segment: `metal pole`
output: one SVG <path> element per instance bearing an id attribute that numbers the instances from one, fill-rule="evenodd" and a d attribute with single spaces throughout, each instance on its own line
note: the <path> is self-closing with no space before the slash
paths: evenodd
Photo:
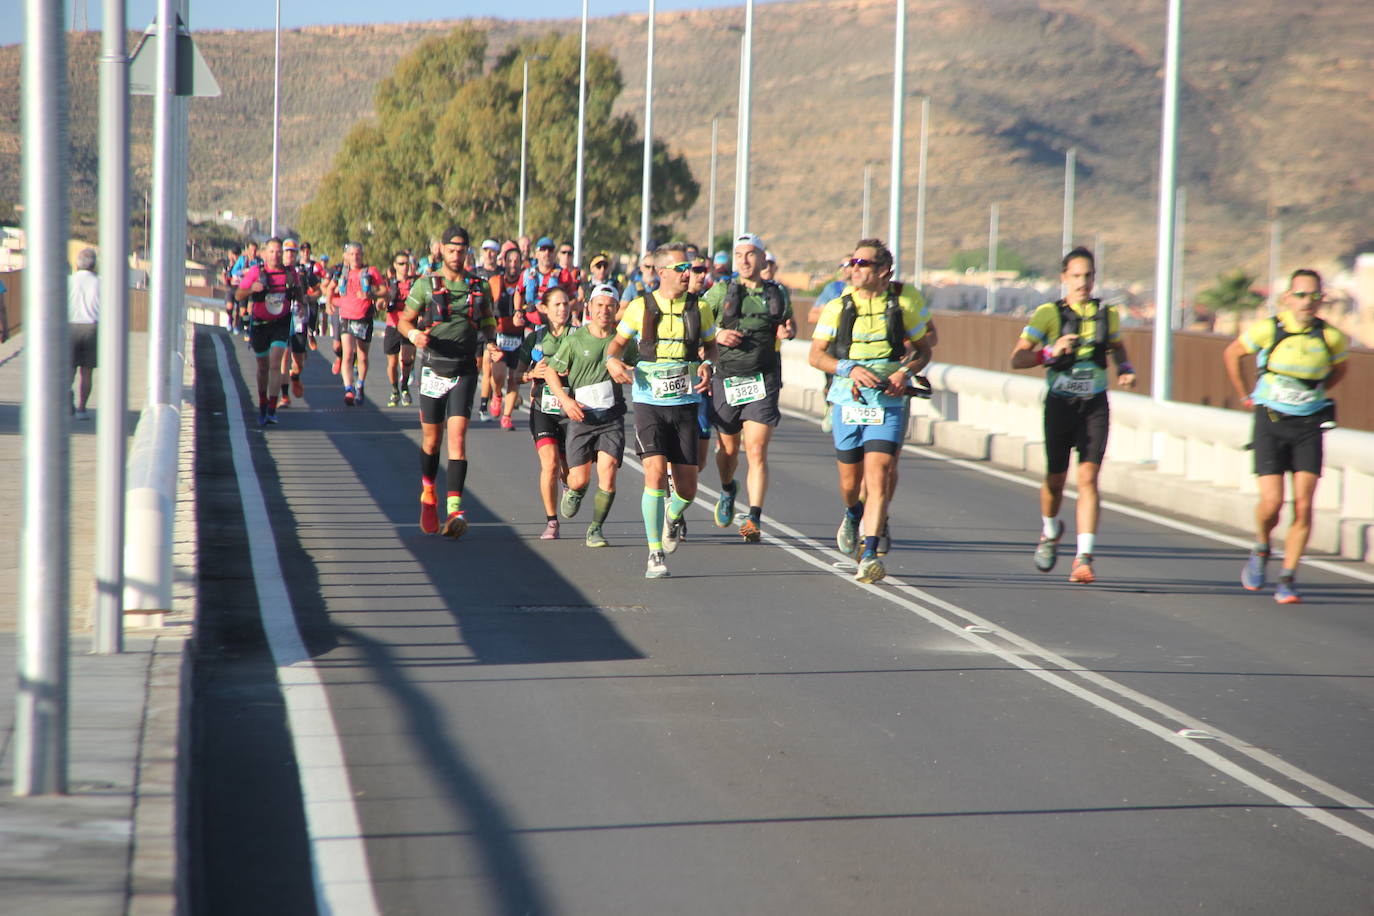
<path id="1" fill-rule="evenodd" d="M 917 214 L 914 271 L 913 280 L 918 286 L 922 283 L 924 272 L 926 204 L 930 99 L 928 96 L 922 98 L 921 117 L 921 136 L 919 154 L 919 170 L 917 196 Z"/>
<path id="2" fill-rule="evenodd" d="M 1178 74 L 1181 27 L 1181 0 L 1169 0 L 1164 77 L 1160 164 L 1159 209 L 1157 228 L 1157 259 L 1155 285 L 1157 303 L 1154 326 L 1153 374 L 1152 397 L 1162 403 L 1171 399 L 1172 364 L 1172 334 L 1171 329 L 1173 306 L 1174 215 L 1176 182 Z"/>
<path id="3" fill-rule="evenodd" d="M 582 7 L 578 118 L 576 164 L 576 177 L 573 249 L 574 247 L 574 265 L 580 267 L 582 260 L 583 219 L 584 197 L 584 158 L 587 54 L 588 10 L 588 0 L 583 0 Z"/>
<path id="4" fill-rule="evenodd" d="M 870 238 L 871 222 L 872 165 L 873 163 L 865 163 L 863 180 L 861 238 Z"/>
<path id="5" fill-rule="evenodd" d="M 1105 243 L 1100 232 L 1094 234 L 1094 264 L 1097 284 L 1100 289 L 1105 289 L 1106 281 L 1105 279 L 1106 275 L 1104 266 L 1105 262 Z"/>
<path id="6" fill-rule="evenodd" d="M 1268 298 L 1267 302 L 1269 314 L 1273 317 L 1277 312 L 1277 303 L 1280 286 L 1283 282 L 1279 273 L 1279 269 L 1282 230 L 1280 221 L 1276 218 L 1270 221 L 1270 229 Z"/>
<path id="7" fill-rule="evenodd" d="M 1180 185 L 1175 194 L 1174 253 L 1172 297 L 1175 304 L 1171 321 L 1171 328 L 1176 331 L 1182 329 L 1184 316 L 1183 281 L 1183 268 L 1185 249 L 1185 234 L 1186 188 Z"/>
<path id="8" fill-rule="evenodd" d="M 735 195 L 735 237 L 741 236 L 748 231 L 750 134 L 752 86 L 752 41 L 754 0 L 746 0 L 744 32 L 742 38 L 738 124 L 738 134 Z"/>
<path id="9" fill-rule="evenodd" d="M 986 311 L 989 315 L 995 312 L 995 300 L 996 292 L 994 275 L 997 268 L 997 256 L 999 225 L 999 207 L 998 203 L 992 203 L 990 213 L 989 236 L 987 266 L 988 271 L 987 280 L 987 294 Z"/>
<path id="10" fill-rule="evenodd" d="M 519 189 L 518 216 L 518 224 L 517 237 L 522 239 L 525 235 L 525 211 L 527 180 L 527 142 L 529 57 L 523 61 L 523 82 L 521 108 L 520 184 Z"/>
<path id="11" fill-rule="evenodd" d="M 174 264 L 176 257 L 173 217 L 175 204 L 176 140 L 176 0 L 158 0 L 158 43 L 157 48 L 158 80 L 154 95 L 154 121 L 152 190 L 153 236 L 148 323 L 148 357 L 149 361 L 147 405 L 167 404 L 169 397 L 170 358 L 173 347 L 170 337 L 170 316 L 173 298 L 176 294 Z"/>
<path id="12" fill-rule="evenodd" d="M 892 278 L 901 279 L 900 261 L 903 159 L 904 110 L 905 90 L 906 0 L 897 0 L 896 7 L 894 78 L 893 91 L 892 134 L 888 246 L 893 255 Z"/>
<path id="13" fill-rule="evenodd" d="M 97 435 L 96 576 L 97 586 L 93 649 L 96 654 L 114 654 L 123 651 L 123 571 L 127 425 L 129 241 L 128 234 L 129 189 L 128 174 L 129 95 L 126 32 L 126 0 L 104 0 L 101 66 L 101 130 L 99 190 L 100 196 L 100 332 L 98 344 L 102 381 L 98 394 Z"/>
<path id="14" fill-rule="evenodd" d="M 653 98 L 653 81 L 655 38 L 655 0 L 649 0 L 647 31 L 647 47 L 645 93 L 644 140 L 644 152 L 642 186 L 642 206 L 640 236 L 640 251 L 648 250 L 651 230 L 651 211 L 653 135 L 652 128 Z"/>
<path id="15" fill-rule="evenodd" d="M 23 293 L 26 347 L 23 384 L 31 394 L 22 405 L 24 522 L 22 532 L 13 794 L 20 796 L 67 792 L 69 556 L 69 404 L 59 393 L 70 388 L 66 250 L 69 217 L 67 195 L 68 155 L 65 35 L 63 31 L 63 4 L 40 0 L 25 0 L 21 78 L 22 194 L 28 255 Z"/>
<path id="16" fill-rule="evenodd" d="M 718 129 L 719 116 L 713 116 L 711 128 L 712 132 L 708 204 L 708 216 L 706 245 L 709 253 L 713 255 L 715 232 L 716 210 Z"/>
<path id="17" fill-rule="evenodd" d="M 1076 164 L 1076 149 L 1070 148 L 1066 154 L 1065 169 L 1061 256 L 1068 253 L 1073 247 Z"/>
<path id="18" fill-rule="evenodd" d="M 271 214 L 271 235 L 275 237 L 278 233 L 279 167 L 280 133 L 280 80 L 281 58 L 281 0 L 276 0 L 275 42 L 274 49 L 274 84 L 273 107 Z"/>

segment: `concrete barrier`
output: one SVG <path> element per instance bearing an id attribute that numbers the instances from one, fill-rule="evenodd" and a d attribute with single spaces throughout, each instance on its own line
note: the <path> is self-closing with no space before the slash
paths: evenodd
<path id="1" fill-rule="evenodd" d="M 172 603 L 173 563 L 170 545 L 175 506 L 177 462 L 181 422 L 181 410 L 171 405 L 149 405 L 141 414 L 129 454 L 126 500 L 124 570 L 125 581 L 123 603 L 126 623 L 131 626 L 158 625 L 162 616 L 170 612 Z"/>
<path id="2" fill-rule="evenodd" d="M 1194 519 L 1220 524 L 1250 534 L 1258 489 L 1252 471 L 1252 453 L 1244 448 L 1251 438 L 1252 419 L 1249 413 L 1180 403 L 1160 404 L 1141 394 L 1111 392 L 1111 433 L 1099 485 L 1104 493 Z M 934 363 L 927 373 L 935 392 L 929 401 L 914 400 L 907 440 L 913 444 L 932 445 L 966 457 L 1037 474 L 1045 473 L 1042 420 L 1045 383 L 1040 378 Z M 1374 433 L 1337 429 L 1325 434 L 1325 470 L 1317 494 L 1311 548 L 1374 563 Z M 783 351 L 784 405 L 818 415 L 822 412 L 824 376 L 808 364 L 809 341 L 786 341 Z M 1281 538 L 1288 527 L 1287 511 L 1276 533 Z"/>

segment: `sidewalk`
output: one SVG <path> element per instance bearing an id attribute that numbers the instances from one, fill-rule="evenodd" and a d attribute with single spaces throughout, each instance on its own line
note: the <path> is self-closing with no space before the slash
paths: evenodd
<path id="1" fill-rule="evenodd" d="M 95 549 L 91 520 L 95 512 L 96 403 L 103 377 L 96 369 L 90 421 L 73 422 L 71 440 L 71 630 L 69 698 L 69 796 L 18 799 L 12 796 L 20 549 L 17 536 L 0 538 L 0 902 L 0 911 L 17 916 L 77 916 L 81 914 L 175 914 L 179 850 L 177 795 L 179 749 L 188 736 L 181 729 L 187 639 L 195 595 L 193 478 L 181 480 L 177 514 L 178 575 L 173 625 L 153 630 L 127 629 L 123 655 L 90 655 Z M 0 466 L 10 470 L 10 498 L 0 504 L 0 529 L 15 533 L 23 528 L 21 429 L 25 337 L 21 334 L 0 345 Z M 129 435 L 131 439 L 145 398 L 147 334 L 130 334 Z M 193 410 L 186 410 L 183 422 L 182 475 L 193 469 Z"/>

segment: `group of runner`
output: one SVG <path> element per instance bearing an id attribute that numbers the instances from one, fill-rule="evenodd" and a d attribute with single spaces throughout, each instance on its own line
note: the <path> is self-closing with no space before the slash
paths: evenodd
<path id="1" fill-rule="evenodd" d="M 390 406 L 409 406 L 414 376 L 421 422 L 421 530 L 457 539 L 466 532 L 467 431 L 475 402 L 481 418 L 513 430 L 522 383 L 529 383 L 529 424 L 539 462 L 539 491 L 546 518 L 542 539 L 559 538 L 561 520 L 576 517 L 595 479 L 592 517 L 583 537 L 587 547 L 602 547 L 626 445 L 626 418 L 633 403 L 634 445 L 645 476 L 640 505 L 647 547 L 646 578 L 668 577 L 667 557 L 680 547 L 714 430 L 720 491 L 711 519 L 721 529 L 735 523 L 740 455 L 748 461 L 738 532 L 745 544 L 760 542 L 768 480 L 768 447 L 780 419 L 781 346 L 797 333 L 788 290 L 771 275 L 776 265 L 758 235 L 742 234 L 729 255 L 708 261 L 694 246 L 673 242 L 643 254 L 637 270 L 617 283 L 608 254 L 593 254 L 586 277 L 572 262 L 572 246 L 488 239 L 473 253 L 467 231 L 455 224 L 434 241 L 425 259 L 398 251 L 384 274 L 366 264 L 359 244 L 346 244 L 339 268 L 312 259 L 308 245 L 273 238 L 235 263 L 232 307 L 258 361 L 259 424 L 275 425 L 277 409 L 300 395 L 304 356 L 328 329 L 346 405 L 361 404 L 375 314 L 384 315 Z M 879 239 L 862 239 L 815 304 L 809 362 L 828 376 L 825 428 L 833 437 L 842 510 L 836 547 L 856 560 L 856 579 L 869 584 L 885 578 L 888 520 L 912 399 L 930 394 L 922 372 L 932 358 L 938 335 L 921 291 L 893 280 L 893 255 Z M 1226 369 L 1239 395 L 1255 406 L 1256 472 L 1261 481 L 1256 544 L 1241 576 L 1247 590 L 1263 588 L 1271 534 L 1283 502 L 1284 474 L 1294 474 L 1294 511 L 1275 597 L 1281 604 L 1298 602 L 1293 578 L 1310 530 L 1312 498 L 1321 469 L 1321 425 L 1333 407 L 1328 392 L 1342 377 L 1347 339 L 1315 315 L 1322 296 L 1319 275 L 1295 271 L 1279 317 L 1253 327 L 1226 351 Z M 1062 299 L 1038 307 L 1010 352 L 1013 369 L 1047 368 L 1044 425 L 1046 471 L 1040 494 L 1041 528 L 1033 563 L 1043 573 L 1054 569 L 1066 527 L 1059 516 L 1072 453 L 1078 451 L 1076 545 L 1069 581 L 1092 584 L 1099 499 L 1097 481 L 1108 438 L 1109 357 L 1123 389 L 1135 383 L 1115 308 L 1092 297 L 1096 272 L 1092 251 L 1076 247 L 1061 262 Z M 1257 353 L 1259 373 L 1253 393 L 1244 382 L 1242 359 Z M 439 500 L 440 448 L 447 455 L 442 507 Z"/>

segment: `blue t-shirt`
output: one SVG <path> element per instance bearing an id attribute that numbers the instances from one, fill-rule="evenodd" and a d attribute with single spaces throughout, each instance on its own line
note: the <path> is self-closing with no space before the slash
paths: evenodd
<path id="1" fill-rule="evenodd" d="M 844 281 L 836 279 L 826 285 L 817 296 L 813 307 L 820 308 L 830 301 L 840 296 L 846 285 Z"/>

